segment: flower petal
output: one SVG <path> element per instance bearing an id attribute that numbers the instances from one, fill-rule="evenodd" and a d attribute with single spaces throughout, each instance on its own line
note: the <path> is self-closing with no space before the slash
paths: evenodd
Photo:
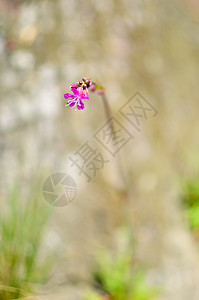
<path id="1" fill-rule="evenodd" d="M 76 101 L 74 100 L 69 100 L 65 106 L 70 106 L 71 107 L 75 105 Z"/>
<path id="2" fill-rule="evenodd" d="M 78 110 L 83 110 L 84 108 L 84 104 L 80 99 L 77 105 Z"/>
<path id="3" fill-rule="evenodd" d="M 74 101 L 70 103 L 69 106 L 72 107 L 74 106 L 76 102 Z"/>
<path id="4" fill-rule="evenodd" d="M 82 95 L 83 93 L 83 88 L 81 87 L 78 88 L 79 95 Z"/>
<path id="5" fill-rule="evenodd" d="M 80 99 L 85 99 L 89 100 L 89 97 L 88 96 L 80 95 Z"/>
<path id="6" fill-rule="evenodd" d="M 64 95 L 65 100 L 66 99 L 70 98 L 74 98 L 74 95 L 69 94 L 71 93 L 67 93 L 65 94 Z"/>
<path id="7" fill-rule="evenodd" d="M 88 89 L 86 88 L 83 92 L 84 95 L 87 96 L 88 96 Z"/>
<path id="8" fill-rule="evenodd" d="M 74 88 L 71 88 L 71 90 L 75 96 L 79 95 L 79 93 L 78 89 Z"/>

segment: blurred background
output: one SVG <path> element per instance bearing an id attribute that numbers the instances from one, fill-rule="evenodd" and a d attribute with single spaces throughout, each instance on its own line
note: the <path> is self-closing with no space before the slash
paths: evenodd
<path id="1" fill-rule="evenodd" d="M 144 300 L 150 299 L 163 300 L 199 300 L 199 189 L 198 120 L 199 36 L 199 5 L 197 0 L 165 1 L 147 0 L 103 0 L 99 1 L 89 0 L 79 1 L 65 0 L 0 0 L 0 202 L 0 298 L 5 300 L 23 298 L 33 299 Z M 83 112 L 65 106 L 64 93 L 70 92 L 70 83 L 79 81 L 83 77 L 90 77 L 93 81 L 98 80 L 106 89 L 106 94 L 113 115 L 134 137 L 119 152 L 115 158 L 93 137 L 94 133 L 106 122 L 102 99 L 98 94 L 91 94 Z M 49 204 L 42 195 L 43 184 L 48 176 L 58 172 L 70 175 L 77 185 L 77 195 L 70 205 L 59 208 Z M 71 165 L 70 157 L 87 141 L 109 161 L 89 182 L 77 167 Z M 154 118 L 151 114 L 143 124 L 139 133 L 118 111 L 138 91 L 159 112 Z M 122 171 L 117 169 L 118 160 Z"/>

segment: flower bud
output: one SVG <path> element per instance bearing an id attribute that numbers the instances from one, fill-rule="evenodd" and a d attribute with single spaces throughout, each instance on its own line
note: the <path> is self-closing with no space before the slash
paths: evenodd
<path id="1" fill-rule="evenodd" d="M 89 78 L 83 77 L 82 80 L 88 85 L 90 85 L 91 81 Z"/>
<path id="2" fill-rule="evenodd" d="M 78 83 L 72 83 L 71 86 L 71 88 L 77 88 L 78 87 Z"/>
<path id="3" fill-rule="evenodd" d="M 97 93 L 100 95 L 103 95 L 104 93 L 104 89 L 100 89 L 98 91 L 97 89 Z"/>
<path id="4" fill-rule="evenodd" d="M 89 88 L 90 90 L 94 92 L 96 89 L 96 85 L 93 83 L 92 83 Z"/>

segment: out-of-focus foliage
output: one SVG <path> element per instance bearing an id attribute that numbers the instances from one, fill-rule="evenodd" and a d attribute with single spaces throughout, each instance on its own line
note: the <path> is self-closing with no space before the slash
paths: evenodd
<path id="1" fill-rule="evenodd" d="M 198 178 L 190 179 L 186 180 L 184 184 L 183 193 L 183 202 L 186 208 L 186 212 L 188 220 L 190 226 L 193 230 L 194 232 L 198 232 L 199 235 L 199 178 L 197 177 Z"/>
<path id="2" fill-rule="evenodd" d="M 6 198 L 0 198 L 1 203 L 0 220 L 0 291 L 0 300 L 7 300 L 16 299 L 19 297 L 23 297 L 32 291 L 32 286 L 33 282 L 41 282 L 48 274 L 50 266 L 48 258 L 47 258 L 41 262 L 38 261 L 40 248 L 45 227 L 50 216 L 50 209 L 41 201 L 36 188 L 34 193 L 29 191 L 26 195 L 26 200 L 21 186 L 16 185 Z"/>
<path id="3" fill-rule="evenodd" d="M 102 300 L 103 298 L 99 295 L 94 292 L 89 291 L 85 298 L 85 300 Z"/>
<path id="4" fill-rule="evenodd" d="M 132 259 L 132 255 L 129 251 L 117 254 L 116 256 L 112 256 L 108 250 L 103 250 L 97 255 L 98 271 L 94 274 L 94 278 L 98 288 L 106 295 L 101 297 L 101 298 L 94 293 L 89 294 L 87 300 L 107 299 L 118 300 L 148 300 L 153 299 L 157 294 L 157 289 L 149 286 L 146 280 L 146 276 L 145 272 L 141 271 L 133 265 Z"/>

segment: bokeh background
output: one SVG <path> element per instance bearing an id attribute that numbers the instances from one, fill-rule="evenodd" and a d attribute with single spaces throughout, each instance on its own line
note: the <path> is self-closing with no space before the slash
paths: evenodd
<path id="1" fill-rule="evenodd" d="M 51 215 L 40 241 L 40 261 L 50 255 L 52 266 L 45 280 L 36 285 L 34 289 L 41 299 L 84 299 L 85 289 L 93 287 L 92 273 L 96 266 L 95 253 L 99 248 L 114 249 L 124 247 L 127 235 L 134 241 L 132 253 L 137 265 L 147 269 L 147 280 L 153 286 L 161 286 L 162 292 L 153 299 L 168 300 L 199 300 L 199 256 L 197 239 L 186 217 L 186 210 L 183 205 L 184 189 L 185 182 L 197 181 L 199 165 L 198 113 L 199 43 L 199 5 L 197 1 L 113 0 L 100 1 L 44 0 L 36 1 L 0 0 L 0 189 L 1 209 L 9 210 L 10 191 L 17 185 L 23 196 L 16 196 L 18 212 L 14 215 L 20 219 L 20 214 L 27 203 L 37 196 L 42 207 L 37 212 L 41 217 L 44 209 L 51 207 L 43 198 L 42 187 L 46 177 L 57 172 L 64 172 L 73 177 L 77 184 L 77 195 L 73 203 L 66 207 L 52 208 Z M 92 93 L 84 111 L 77 111 L 65 106 L 64 93 L 69 92 L 71 83 L 81 80 L 82 77 L 89 77 L 93 80 L 98 80 L 106 87 L 106 94 L 113 115 L 136 137 L 122 148 L 119 155 L 125 182 L 121 178 L 121 172 L 117 173 L 115 167 L 117 159 L 112 157 L 93 138 L 93 134 L 106 121 L 101 97 Z M 90 141 L 92 145 L 110 161 L 89 184 L 83 174 L 79 175 L 78 168 L 72 167 L 69 159 L 86 141 Z M 142 124 L 141 133 L 137 132 L 119 113 L 120 108 L 137 90 L 159 111 L 155 118 L 151 117 Z M 5 274 L 11 272 L 14 263 L 5 270 L 1 265 L 1 283 L 12 286 Z M 1 250 L 1 259 L 9 262 L 14 245 L 3 245 L 11 249 L 7 257 Z M 33 215 L 29 230 L 35 228 Z M 15 299 L 10 297 L 2 294 L 2 299 Z M 8 240 L 9 233 L 5 233 L 4 242 Z M 26 236 L 21 239 L 17 244 L 25 242 Z M 2 245 L 3 226 L 0 231 Z M 199 215 L 195 214 L 196 224 Z M 8 216 L 5 222 L 11 223 Z M 25 223 L 17 221 L 23 227 Z M 38 227 L 44 226 L 37 222 Z"/>

